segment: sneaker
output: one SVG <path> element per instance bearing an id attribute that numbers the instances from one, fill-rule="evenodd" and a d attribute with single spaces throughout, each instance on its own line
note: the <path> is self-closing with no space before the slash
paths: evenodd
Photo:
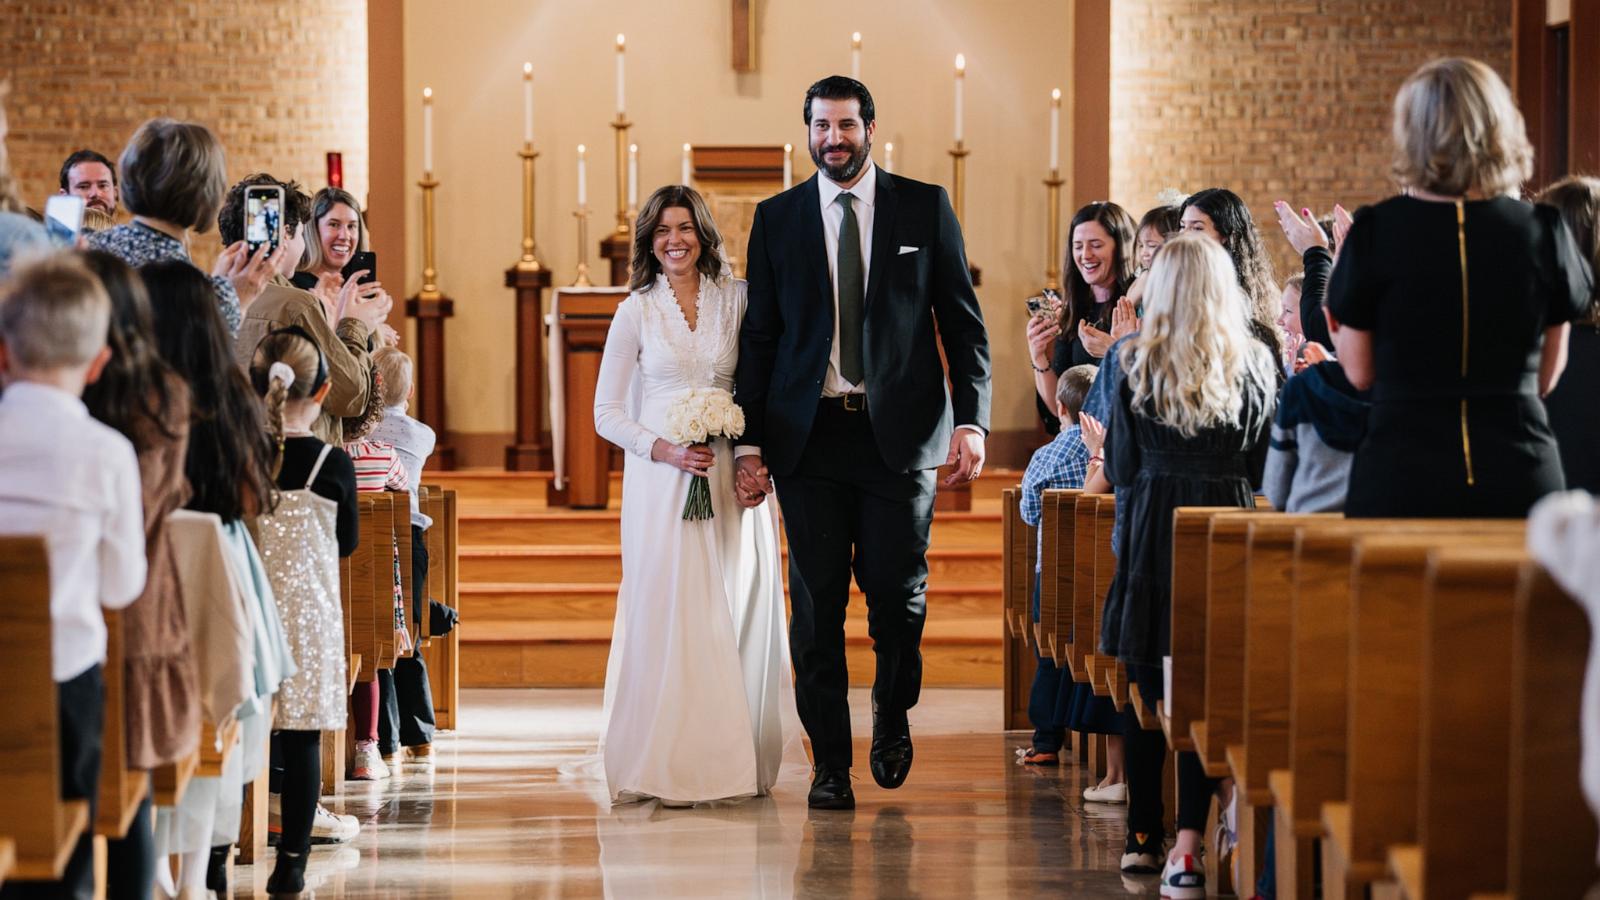
<path id="1" fill-rule="evenodd" d="M 403 754 L 406 762 L 424 766 L 432 766 L 434 762 L 434 751 L 431 742 L 404 748 Z"/>
<path id="2" fill-rule="evenodd" d="M 1205 900 L 1206 896 L 1205 876 L 1198 859 L 1191 854 L 1171 857 L 1162 872 L 1160 896 L 1172 900 Z"/>
<path id="3" fill-rule="evenodd" d="M 364 741 L 357 744 L 352 769 L 351 780 L 376 781 L 391 778 L 391 772 L 379 753 L 375 742 Z"/>
<path id="4" fill-rule="evenodd" d="M 350 842 L 359 832 L 359 822 L 354 816 L 334 814 L 319 803 L 314 817 L 311 840 L 313 844 L 341 844 Z"/>
<path id="5" fill-rule="evenodd" d="M 1092 786 L 1083 790 L 1083 797 L 1085 801 L 1114 804 L 1127 804 L 1127 786 L 1125 782 Z"/>
<path id="6" fill-rule="evenodd" d="M 1130 833 L 1126 839 L 1124 853 L 1121 858 L 1121 871 L 1130 874 L 1154 874 L 1161 871 L 1161 856 L 1163 848 L 1162 836 L 1158 834 Z"/>

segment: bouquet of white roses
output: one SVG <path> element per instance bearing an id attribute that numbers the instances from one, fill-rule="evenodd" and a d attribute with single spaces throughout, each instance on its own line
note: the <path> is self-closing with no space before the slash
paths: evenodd
<path id="1" fill-rule="evenodd" d="M 743 412 L 729 392 L 720 388 L 694 388 L 674 399 L 667 412 L 667 440 L 680 445 L 700 444 L 717 437 L 736 438 L 743 434 L 745 423 Z M 708 483 L 703 476 L 695 476 L 691 483 L 682 516 L 683 520 L 702 520 L 714 517 Z"/>

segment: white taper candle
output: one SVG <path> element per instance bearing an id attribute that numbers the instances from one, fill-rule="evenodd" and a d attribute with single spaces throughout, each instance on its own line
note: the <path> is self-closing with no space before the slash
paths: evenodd
<path id="1" fill-rule="evenodd" d="M 885 146 L 884 167 L 885 171 L 893 172 L 894 168 L 894 146 L 893 142 L 886 142 Z"/>
<path id="2" fill-rule="evenodd" d="M 862 46 L 861 32 L 853 32 L 852 37 L 851 66 L 851 77 L 859 81 L 861 76 Z"/>
<path id="3" fill-rule="evenodd" d="M 431 87 L 425 87 L 423 93 L 423 171 L 430 174 L 433 170 L 433 123 L 432 92 Z"/>
<path id="4" fill-rule="evenodd" d="M 680 180 L 683 185 L 689 185 L 692 173 L 691 158 L 692 146 L 688 143 L 683 143 L 682 148 L 681 174 Z"/>
<path id="5" fill-rule="evenodd" d="M 586 168 L 586 145 L 580 144 L 577 149 L 578 156 L 577 167 L 577 202 L 580 211 L 587 207 Z"/>
<path id="6" fill-rule="evenodd" d="M 792 187 L 793 175 L 793 148 L 792 144 L 785 143 L 784 147 L 783 168 L 783 187 L 786 190 Z"/>
<path id="7" fill-rule="evenodd" d="M 1059 142 L 1061 93 L 1060 89 L 1053 89 L 1050 113 L 1049 157 L 1049 168 L 1053 171 L 1059 170 Z"/>
<path id="8" fill-rule="evenodd" d="M 966 65 L 964 54 L 957 53 L 955 60 L 954 127 L 954 140 L 958 143 L 962 142 L 964 134 L 964 77 Z"/>
<path id="9" fill-rule="evenodd" d="M 620 33 L 616 37 L 616 110 L 620 118 L 625 111 L 625 35 Z"/>
<path id="10" fill-rule="evenodd" d="M 531 62 L 525 62 L 523 68 L 523 100 L 524 122 L 523 135 L 525 144 L 531 144 L 533 140 L 533 93 L 532 70 Z"/>
<path id="11" fill-rule="evenodd" d="M 630 209 L 636 209 L 638 204 L 638 144 L 630 144 L 628 163 L 628 182 L 627 189 L 628 205 Z"/>

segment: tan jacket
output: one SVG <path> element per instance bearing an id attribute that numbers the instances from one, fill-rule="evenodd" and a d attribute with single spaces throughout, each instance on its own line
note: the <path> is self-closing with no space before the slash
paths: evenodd
<path id="1" fill-rule="evenodd" d="M 372 387 L 372 364 L 369 347 L 370 331 L 364 323 L 354 318 L 341 319 L 336 329 L 329 326 L 322 303 L 315 295 L 292 286 L 276 277 L 247 308 L 234 345 L 235 358 L 247 372 L 256 346 L 271 331 L 296 324 L 310 334 L 326 358 L 331 388 L 319 417 L 312 429 L 314 435 L 326 443 L 343 446 L 340 418 L 359 416 L 365 412 Z"/>

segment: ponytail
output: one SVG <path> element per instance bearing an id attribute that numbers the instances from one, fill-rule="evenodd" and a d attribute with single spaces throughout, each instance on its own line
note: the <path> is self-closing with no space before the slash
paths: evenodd
<path id="1" fill-rule="evenodd" d="M 269 433 L 276 447 L 276 452 L 272 467 L 272 476 L 275 482 L 282 469 L 286 439 L 283 412 L 288 393 L 289 385 L 282 380 L 272 379 L 265 397 L 266 412 Z"/>

